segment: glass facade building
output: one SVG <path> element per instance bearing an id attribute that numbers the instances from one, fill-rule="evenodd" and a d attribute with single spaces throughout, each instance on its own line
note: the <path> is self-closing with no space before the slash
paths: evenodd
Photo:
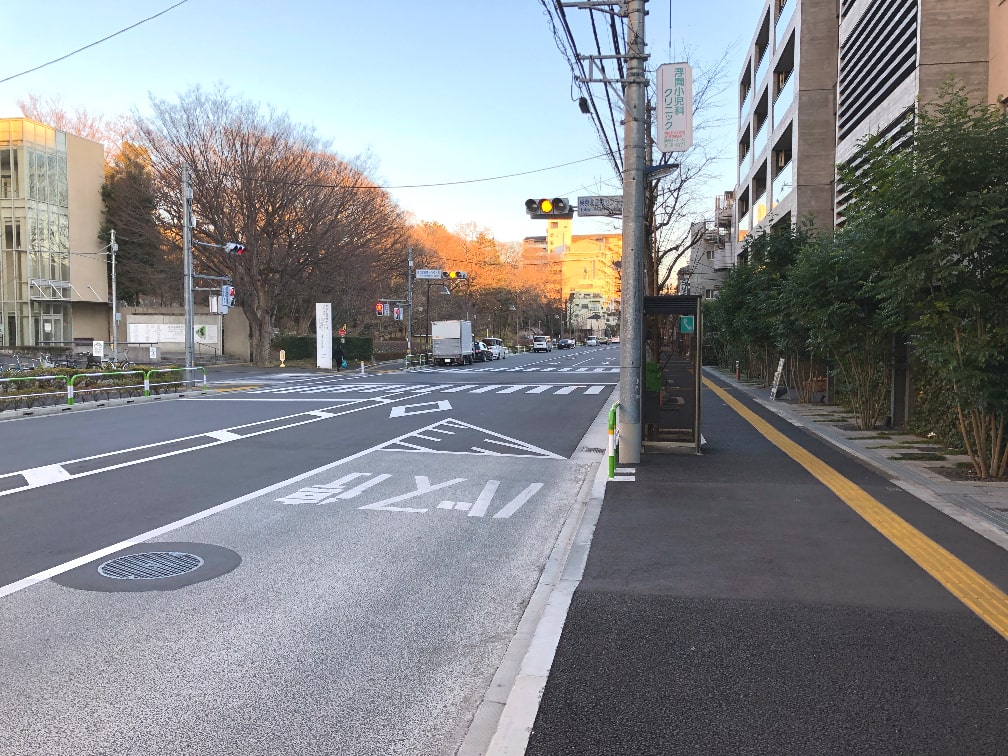
<path id="1" fill-rule="evenodd" d="M 70 345 L 73 339 L 74 300 L 88 303 L 82 308 L 93 316 L 108 307 L 104 256 L 97 253 L 97 231 L 100 220 L 100 189 L 104 166 L 101 145 L 26 119 L 0 119 L 0 306 L 2 334 L 0 345 L 7 347 Z M 80 266 L 85 295 L 74 287 L 72 269 L 75 265 L 74 236 L 83 243 Z M 70 175 L 74 146 L 81 166 L 81 181 L 72 184 Z M 81 227 L 72 235 L 72 219 Z M 100 326 L 92 338 L 104 338 Z"/>

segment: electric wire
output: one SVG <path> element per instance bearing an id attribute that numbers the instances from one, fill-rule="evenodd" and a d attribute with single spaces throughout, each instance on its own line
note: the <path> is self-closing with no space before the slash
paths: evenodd
<path id="1" fill-rule="evenodd" d="M 103 38 L 68 53 L 64 55 L 34 67 L 13 75 L 0 79 L 0 84 L 5 83 L 19 77 L 32 73 L 48 66 L 64 60 L 83 51 L 94 47 L 160 16 L 188 2 L 188 0 L 182 0 L 169 7 L 155 14 L 111 34 Z"/>

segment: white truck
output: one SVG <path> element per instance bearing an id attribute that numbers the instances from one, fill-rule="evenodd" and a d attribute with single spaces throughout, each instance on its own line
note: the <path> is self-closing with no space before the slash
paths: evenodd
<path id="1" fill-rule="evenodd" d="M 437 365 L 472 364 L 473 360 L 473 344 L 472 325 L 470 321 L 462 320 L 449 320 L 431 322 L 432 352 L 432 362 Z"/>

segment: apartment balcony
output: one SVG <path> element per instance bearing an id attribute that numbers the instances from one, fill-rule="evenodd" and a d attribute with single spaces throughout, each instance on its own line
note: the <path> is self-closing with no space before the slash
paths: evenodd
<path id="1" fill-rule="evenodd" d="M 793 172 L 793 163 L 789 162 L 785 167 L 781 168 L 773 181 L 771 190 L 774 204 L 775 205 L 784 199 L 792 190 L 794 185 Z"/>
<path id="2" fill-rule="evenodd" d="M 780 125 L 789 111 L 794 99 L 794 83 L 796 78 L 793 71 L 784 86 L 780 90 L 773 103 L 772 109 L 773 113 L 773 127 L 775 131 Z"/>
<path id="3" fill-rule="evenodd" d="M 753 157 L 753 151 L 749 150 L 744 158 L 741 160 L 739 168 L 740 184 L 744 184 L 752 167 Z"/>
<path id="4" fill-rule="evenodd" d="M 781 45 L 782 40 L 785 36 L 795 8 L 797 4 L 797 0 L 785 0 L 784 6 L 778 10 L 778 17 L 775 26 L 775 34 L 777 48 Z"/>
<path id="5" fill-rule="evenodd" d="M 751 214 L 748 212 L 739 218 L 737 241 L 741 242 L 746 237 L 751 230 Z"/>
<path id="6" fill-rule="evenodd" d="M 762 82 L 769 67 L 769 61 L 771 56 L 768 50 L 764 50 L 762 57 L 757 65 L 756 70 L 754 75 L 753 86 L 754 89 L 759 89 Z"/>
<path id="7" fill-rule="evenodd" d="M 767 125 L 767 120 L 764 121 L 760 128 L 756 133 L 753 146 L 752 153 L 756 158 L 762 155 L 766 148 L 768 139 L 768 134 L 770 130 Z"/>

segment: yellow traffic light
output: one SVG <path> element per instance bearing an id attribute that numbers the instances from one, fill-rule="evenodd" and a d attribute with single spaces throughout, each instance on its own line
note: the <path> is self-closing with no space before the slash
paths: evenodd
<path id="1" fill-rule="evenodd" d="M 537 199 L 531 198 L 525 201 L 526 213 L 533 219 L 563 218 L 568 219 L 572 218 L 574 214 L 574 210 L 571 206 L 569 200 L 565 198 L 543 198 Z"/>

